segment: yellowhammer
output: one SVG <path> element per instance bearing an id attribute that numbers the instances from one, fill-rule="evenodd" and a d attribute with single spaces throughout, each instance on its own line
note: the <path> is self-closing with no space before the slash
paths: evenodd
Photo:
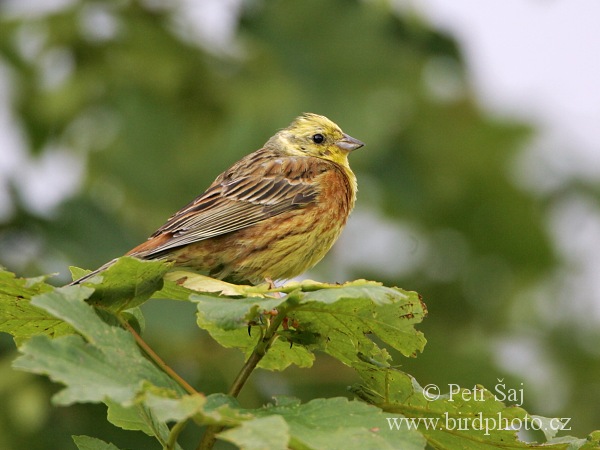
<path id="1" fill-rule="evenodd" d="M 165 260 L 235 283 L 249 282 L 255 284 L 268 280 L 289 279 L 302 273 L 320 261 L 337 239 L 355 203 L 357 187 L 356 177 L 349 167 L 347 155 L 365 144 L 346 134 L 334 123 L 325 117 L 307 112 L 270 138 L 262 148 L 246 156 L 216 178 L 204 193 L 174 215 L 145 242 L 131 250 L 126 254 L 145 260 Z M 74 282 L 82 282 L 107 267 L 110 263 Z"/>

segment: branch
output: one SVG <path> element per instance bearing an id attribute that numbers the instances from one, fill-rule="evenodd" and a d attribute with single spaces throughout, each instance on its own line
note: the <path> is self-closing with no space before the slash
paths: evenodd
<path id="1" fill-rule="evenodd" d="M 286 317 L 287 309 L 281 308 L 275 316 L 274 315 L 263 334 L 261 328 L 261 336 L 256 346 L 235 379 L 227 394 L 233 397 L 237 397 L 251 374 L 263 358 L 278 336 L 277 331 Z M 223 426 L 212 425 L 207 427 L 197 450 L 208 450 L 213 448 L 216 440 L 216 435 L 223 430 Z"/>
<path id="2" fill-rule="evenodd" d="M 163 361 L 143 339 L 129 323 L 120 317 L 119 318 L 121 323 L 133 336 L 137 343 L 156 365 L 160 368 L 177 382 L 188 394 L 195 395 L 199 394 L 196 390 Z"/>

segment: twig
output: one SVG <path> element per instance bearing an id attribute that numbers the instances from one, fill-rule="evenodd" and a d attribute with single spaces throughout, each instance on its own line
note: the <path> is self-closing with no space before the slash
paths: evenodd
<path id="1" fill-rule="evenodd" d="M 184 429 L 188 422 L 188 420 L 184 420 L 186 421 L 179 422 L 174 425 L 170 431 L 169 438 L 167 444 L 165 448 L 167 450 L 175 450 L 177 443 L 177 439 L 182 430 Z"/>
<path id="2" fill-rule="evenodd" d="M 277 337 L 277 331 L 285 318 L 287 310 L 282 309 L 272 318 L 268 327 L 262 335 L 252 353 L 238 374 L 228 392 L 231 397 L 237 397 L 251 374 L 265 355 Z M 206 430 L 197 449 L 198 450 L 209 450 L 213 448 L 216 440 L 216 435 L 223 430 L 223 426 L 209 425 Z"/>
<path id="3" fill-rule="evenodd" d="M 122 324 L 133 336 L 137 343 L 144 351 L 155 363 L 160 368 L 177 382 L 188 394 L 195 395 L 199 394 L 196 390 L 163 361 L 154 351 L 142 338 L 130 324 L 121 318 L 119 318 Z"/>

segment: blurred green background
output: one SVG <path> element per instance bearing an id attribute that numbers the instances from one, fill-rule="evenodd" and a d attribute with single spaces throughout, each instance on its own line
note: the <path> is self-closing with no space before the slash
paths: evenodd
<path id="1" fill-rule="evenodd" d="M 6 128 L 0 155 L 0 264 L 23 277 L 56 272 L 55 285 L 67 282 L 69 264 L 92 269 L 141 242 L 173 213 L 200 193 L 222 170 L 256 148 L 303 111 L 324 114 L 367 145 L 350 157 L 359 181 L 358 205 L 336 248 L 306 277 L 331 282 L 366 277 L 420 292 L 430 311 L 421 328 L 429 342 L 423 354 L 409 360 L 396 355 L 396 362 L 422 384 L 436 383 L 445 392 L 449 383 L 470 387 L 479 382 L 492 390 L 501 378 L 507 388 L 524 389 L 524 407 L 534 414 L 572 418 L 573 434 L 582 436 L 600 425 L 600 334 L 597 324 L 586 319 L 586 312 L 597 299 L 565 288 L 562 281 L 577 264 L 558 253 L 549 225 L 557 206 L 581 198 L 598 209 L 599 184 L 575 179 L 546 196 L 518 187 L 513 172 L 515 162 L 536 133 L 531 125 L 485 112 L 477 105 L 458 44 L 413 13 L 396 11 L 386 1 L 227 1 L 190 16 L 184 1 L 58 1 L 39 10 L 0 9 L 0 80 Z M 16 350 L 9 336 L 0 337 L 0 449 L 73 449 L 70 434 L 90 434 L 113 442 L 121 448 L 159 448 L 140 433 L 126 433 L 105 423 L 105 408 L 98 404 L 53 409 L 48 400 L 59 387 L 46 380 L 10 369 Z M 193 305 L 154 300 L 145 306 L 148 324 L 145 336 L 159 354 L 199 390 L 208 393 L 225 391 L 243 361 L 237 352 L 220 348 L 195 326 Z M 254 373 L 240 400 L 247 406 L 259 406 L 278 393 L 307 399 L 348 395 L 346 387 L 357 380 L 350 370 L 322 355 L 312 369 Z M 198 430 L 189 429 L 182 443 L 196 444 Z"/>

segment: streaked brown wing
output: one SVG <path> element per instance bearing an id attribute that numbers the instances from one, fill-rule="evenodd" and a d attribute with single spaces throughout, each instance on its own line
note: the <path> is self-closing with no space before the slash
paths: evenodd
<path id="1" fill-rule="evenodd" d="M 170 218 L 167 223 L 155 232 L 147 242 L 132 250 L 129 254 L 148 257 L 170 249 L 228 233 L 251 226 L 276 215 L 303 207 L 315 201 L 319 192 L 314 181 L 315 176 L 326 171 L 331 163 L 320 159 L 307 157 L 292 157 L 266 158 L 260 151 L 242 160 L 219 177 L 215 181 L 202 195 Z M 254 155 L 253 165 L 248 159 Z M 153 239 L 157 245 L 152 245 Z"/>

